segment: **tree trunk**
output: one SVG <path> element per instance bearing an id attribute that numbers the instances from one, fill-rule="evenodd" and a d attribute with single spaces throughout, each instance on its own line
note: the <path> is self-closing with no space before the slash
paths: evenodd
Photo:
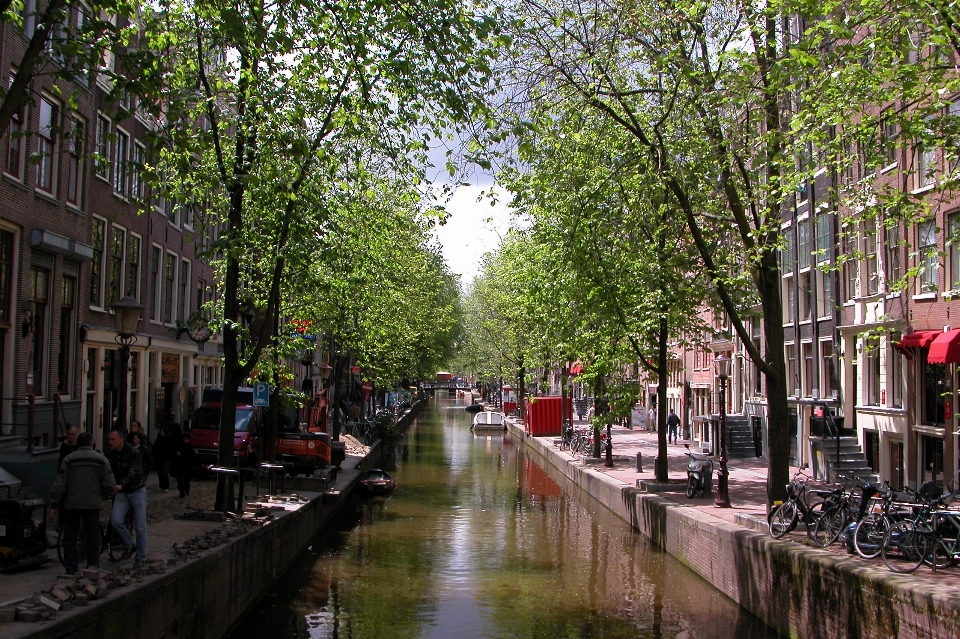
<path id="1" fill-rule="evenodd" d="M 660 482 L 669 482 L 666 415 L 668 372 L 667 367 L 668 343 L 668 328 L 666 316 L 661 316 L 658 337 L 658 360 L 657 364 L 658 380 L 657 396 L 658 400 L 657 419 L 658 449 L 658 455 L 655 468 L 656 480 Z"/>
<path id="2" fill-rule="evenodd" d="M 766 372 L 768 413 L 767 421 L 768 441 L 768 466 L 767 489 L 768 504 L 786 499 L 786 484 L 790 481 L 789 462 L 790 438 L 787 384 L 793 380 L 786 380 L 784 350 L 784 335 L 782 323 L 782 305 L 780 287 L 780 276 L 774 252 L 769 250 L 762 258 L 757 280 L 764 316 L 765 356 L 771 372 Z"/>

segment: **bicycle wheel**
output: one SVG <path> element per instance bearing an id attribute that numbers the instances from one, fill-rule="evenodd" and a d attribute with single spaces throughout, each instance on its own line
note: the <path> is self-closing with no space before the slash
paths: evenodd
<path id="1" fill-rule="evenodd" d="M 833 506 L 817 519 L 812 535 L 814 543 L 819 547 L 824 548 L 836 541 L 846 522 L 846 516 L 845 509 L 840 506 Z"/>
<path id="2" fill-rule="evenodd" d="M 854 530 L 853 541 L 855 551 L 863 558 L 872 559 L 880 555 L 883 538 L 889 528 L 889 523 L 886 517 L 881 515 L 871 515 L 858 522 Z"/>
<path id="3" fill-rule="evenodd" d="M 901 522 L 891 527 L 884 536 L 881 546 L 881 556 L 888 569 L 897 573 L 911 573 L 917 569 L 927 555 L 928 533 L 914 530 L 912 522 Z"/>
<path id="4" fill-rule="evenodd" d="M 687 498 L 692 498 L 696 495 L 697 491 L 697 482 L 695 478 L 691 476 L 688 479 L 686 491 Z"/>
<path id="5" fill-rule="evenodd" d="M 85 526 L 81 525 L 78 532 L 77 544 L 78 548 L 78 565 L 82 565 L 86 559 L 87 550 Z M 57 541 L 56 545 L 58 559 L 65 568 L 64 547 L 65 540 L 64 529 L 61 525 L 58 529 Z"/>
<path id="6" fill-rule="evenodd" d="M 769 521 L 769 532 L 773 538 L 778 539 L 782 537 L 788 532 L 794 529 L 797 523 L 797 507 L 795 501 L 789 500 L 776 508 L 771 515 Z"/>

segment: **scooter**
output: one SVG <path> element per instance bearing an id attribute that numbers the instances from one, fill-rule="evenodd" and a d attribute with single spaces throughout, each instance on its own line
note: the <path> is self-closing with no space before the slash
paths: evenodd
<path id="1" fill-rule="evenodd" d="M 713 467 L 713 463 L 711 459 L 704 457 L 699 457 L 695 454 L 689 451 L 689 444 L 684 444 L 687 451 L 686 455 L 691 458 L 687 466 L 687 475 L 688 479 L 686 493 L 688 498 L 694 498 L 697 494 L 702 492 L 705 495 L 710 494 L 711 490 Z"/>

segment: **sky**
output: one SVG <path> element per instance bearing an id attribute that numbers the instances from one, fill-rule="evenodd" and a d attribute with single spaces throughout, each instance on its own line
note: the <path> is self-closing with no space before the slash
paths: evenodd
<path id="1" fill-rule="evenodd" d="M 484 254 L 497 248 L 501 238 L 505 235 L 511 224 L 510 213 L 506 205 L 507 194 L 501 191 L 499 200 L 493 207 L 488 199 L 477 201 L 481 194 L 490 190 L 490 182 L 485 186 L 460 186 L 446 205 L 450 215 L 445 225 L 435 227 L 435 235 L 442 247 L 444 257 L 452 272 L 459 274 L 463 285 L 467 287 L 479 271 L 481 258 Z"/>

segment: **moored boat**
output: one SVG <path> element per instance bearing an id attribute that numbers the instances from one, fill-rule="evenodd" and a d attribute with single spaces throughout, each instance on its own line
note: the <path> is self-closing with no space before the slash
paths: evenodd
<path id="1" fill-rule="evenodd" d="M 481 411 L 474 416 L 472 428 L 476 431 L 501 431 L 506 430 L 506 425 L 504 421 L 504 417 L 502 413 L 489 411 Z"/>
<path id="2" fill-rule="evenodd" d="M 465 410 L 469 413 L 477 413 L 484 410 L 483 404 L 476 403 L 475 404 L 471 404 L 465 407 Z"/>
<path id="3" fill-rule="evenodd" d="M 359 478 L 359 482 L 360 490 L 367 495 L 383 495 L 388 494 L 394 490 L 396 486 L 396 482 L 386 471 L 379 469 L 370 469 L 362 472 Z"/>

